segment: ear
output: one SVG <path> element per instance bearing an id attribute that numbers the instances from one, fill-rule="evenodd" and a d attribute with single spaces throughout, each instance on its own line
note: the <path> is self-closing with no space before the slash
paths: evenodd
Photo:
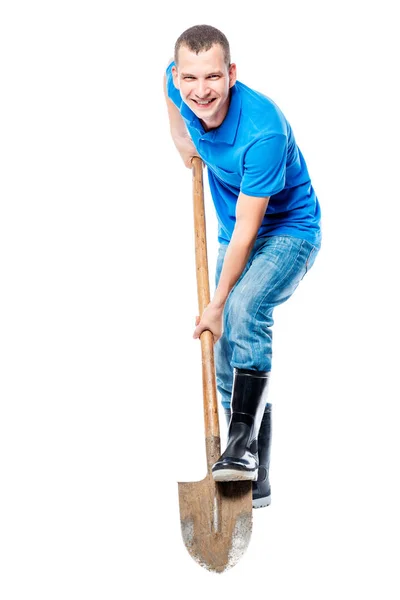
<path id="1" fill-rule="evenodd" d="M 229 85 L 230 89 L 236 82 L 237 76 L 236 64 L 232 62 L 229 68 Z"/>
<path id="2" fill-rule="evenodd" d="M 179 90 L 180 89 L 179 82 L 178 72 L 176 66 L 173 66 L 171 71 L 171 73 L 172 71 L 173 81 L 175 88 Z"/>

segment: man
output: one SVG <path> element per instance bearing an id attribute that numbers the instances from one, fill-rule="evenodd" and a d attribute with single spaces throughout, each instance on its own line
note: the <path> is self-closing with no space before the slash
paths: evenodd
<path id="1" fill-rule="evenodd" d="M 214 27 L 199 24 L 183 32 L 175 44 L 175 53 L 165 72 L 165 91 L 172 138 L 186 166 L 190 168 L 193 156 L 199 156 L 207 167 L 210 188 L 217 215 L 219 249 L 215 281 L 215 294 L 201 316 L 196 318 L 195 339 L 205 330 L 210 330 L 214 335 L 217 383 L 229 425 L 227 448 L 211 470 L 216 481 L 253 480 L 253 507 L 269 506 L 271 498 L 269 475 L 271 432 L 271 404 L 267 402 L 267 388 L 271 368 L 273 308 L 289 298 L 313 263 L 321 245 L 320 208 L 302 155 L 296 144 L 291 127 L 278 107 L 267 97 L 236 80 L 236 65 L 230 62 L 229 44 L 224 34 Z"/>

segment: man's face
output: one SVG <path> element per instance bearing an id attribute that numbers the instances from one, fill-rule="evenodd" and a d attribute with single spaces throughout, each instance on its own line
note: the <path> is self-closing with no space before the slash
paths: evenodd
<path id="1" fill-rule="evenodd" d="M 236 83 L 236 65 L 231 63 L 229 70 L 224 60 L 223 49 L 219 44 L 215 44 L 207 51 L 197 54 L 191 51 L 185 46 L 181 46 L 178 53 L 178 65 L 172 69 L 173 79 L 175 87 L 180 90 L 183 100 L 203 123 L 209 128 L 219 127 L 226 115 L 229 107 L 229 89 Z"/>

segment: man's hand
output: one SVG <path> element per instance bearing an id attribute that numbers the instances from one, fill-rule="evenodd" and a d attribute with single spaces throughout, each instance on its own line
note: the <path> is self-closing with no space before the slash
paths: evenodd
<path id="1" fill-rule="evenodd" d="M 196 319 L 196 327 L 193 336 L 194 339 L 198 339 L 204 330 L 208 330 L 212 332 L 215 344 L 221 337 L 223 332 L 223 307 L 217 307 L 211 302 L 205 309 L 201 317 L 197 316 Z"/>
<path id="2" fill-rule="evenodd" d="M 173 139 L 175 145 L 186 167 L 192 169 L 192 158 L 196 156 L 197 157 L 201 158 L 198 153 L 192 141 L 189 136 L 179 136 L 173 137 Z"/>

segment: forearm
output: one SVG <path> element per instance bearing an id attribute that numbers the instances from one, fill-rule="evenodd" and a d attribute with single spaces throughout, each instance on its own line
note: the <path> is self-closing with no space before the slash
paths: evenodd
<path id="1" fill-rule="evenodd" d="M 219 308 L 223 308 L 230 292 L 242 274 L 251 253 L 255 240 L 255 236 L 250 237 L 248 233 L 242 231 L 238 228 L 235 228 L 230 242 L 225 254 L 223 265 L 218 285 L 211 303 Z"/>
<path id="2" fill-rule="evenodd" d="M 268 206 L 269 197 L 253 197 L 240 192 L 236 207 L 236 222 L 232 237 L 226 252 L 222 269 L 219 281 L 212 303 L 215 307 L 223 307 L 227 299 L 230 292 L 241 275 L 246 265 L 254 245 L 260 227 Z"/>

